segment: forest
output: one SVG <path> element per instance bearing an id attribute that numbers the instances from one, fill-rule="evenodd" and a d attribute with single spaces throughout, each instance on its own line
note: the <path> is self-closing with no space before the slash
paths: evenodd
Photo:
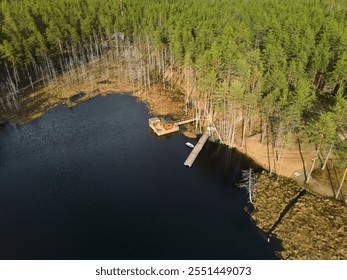
<path id="1" fill-rule="evenodd" d="M 341 170 L 347 170 L 347 99 L 347 2 L 343 0 L 245 0 L 241 1 L 233 0 L 1 0 L 0 21 L 0 35 L 1 107 L 9 107 L 20 95 L 21 88 L 30 87 L 34 89 L 36 84 L 54 85 L 60 75 L 79 69 L 79 79 L 95 82 L 88 72 L 94 61 L 98 63 L 97 71 L 103 71 L 108 75 L 122 75 L 132 84 L 145 89 L 159 83 L 164 88 L 179 88 L 185 95 L 186 107 L 198 116 L 211 118 L 216 126 L 223 142 L 232 146 L 237 142 L 244 147 L 248 135 L 259 134 L 259 141 L 267 144 L 269 161 L 278 161 L 287 146 L 308 143 L 317 151 L 312 167 L 318 158 L 323 169 L 330 156 L 334 158 L 334 165 Z M 124 65 L 123 73 L 112 71 L 109 60 Z M 306 170 L 305 177 L 308 182 L 312 171 Z M 276 172 L 276 164 L 269 164 L 271 171 Z"/>

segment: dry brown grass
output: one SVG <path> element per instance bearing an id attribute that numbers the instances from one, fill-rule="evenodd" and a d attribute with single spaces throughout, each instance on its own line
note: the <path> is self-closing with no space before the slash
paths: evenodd
<path id="1" fill-rule="evenodd" d="M 142 90 L 134 92 L 134 95 L 146 103 L 151 113 L 157 115 L 171 115 L 178 120 L 185 117 L 184 94 L 178 90 L 172 90 L 164 89 L 159 86 L 154 86 L 148 90 Z"/>
<path id="2" fill-rule="evenodd" d="M 272 232 L 281 240 L 284 251 L 278 253 L 283 259 L 347 259 L 347 238 L 345 232 L 345 228 L 347 213 L 347 207 L 341 202 L 331 199 L 318 196 L 309 192 L 305 192 L 283 217 L 281 221 Z M 252 218 L 256 221 L 257 226 L 267 233 L 276 222 L 287 205 L 301 192 L 302 188 L 293 181 L 282 177 L 277 183 L 276 177 L 270 177 L 266 174 L 261 174 L 259 178 L 259 182 L 257 194 L 254 205 L 255 210 L 251 214 Z"/>

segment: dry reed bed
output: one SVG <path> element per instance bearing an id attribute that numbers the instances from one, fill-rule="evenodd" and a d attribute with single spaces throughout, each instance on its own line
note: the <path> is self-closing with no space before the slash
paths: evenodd
<path id="1" fill-rule="evenodd" d="M 283 217 L 281 221 L 272 232 L 276 236 L 281 240 L 284 250 L 278 254 L 284 259 L 347 259 L 347 250 L 346 246 L 347 242 L 345 227 L 347 220 L 347 208 L 342 202 L 332 199 L 320 197 L 316 195 L 306 191 L 288 211 Z M 270 177 L 265 173 L 261 173 L 259 177 L 257 196 L 254 205 L 254 210 L 251 214 L 252 219 L 256 222 L 257 226 L 266 232 L 270 230 L 286 207 L 302 190 L 294 181 L 284 178 L 280 178 L 278 182 L 276 176 Z"/>

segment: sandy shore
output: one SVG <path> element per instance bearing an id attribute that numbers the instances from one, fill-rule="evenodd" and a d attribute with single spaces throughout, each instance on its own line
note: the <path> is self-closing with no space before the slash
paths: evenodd
<path id="1" fill-rule="evenodd" d="M 305 181 L 303 167 L 303 163 L 298 148 L 294 145 L 292 145 L 283 150 L 278 161 L 270 160 L 272 171 L 277 174 L 294 180 L 303 185 Z M 269 170 L 269 164 L 266 144 L 260 144 L 260 134 L 257 134 L 247 138 L 245 147 L 235 146 L 237 149 L 251 158 L 266 170 Z M 305 185 L 305 187 L 318 194 L 325 197 L 334 197 L 334 192 L 332 187 L 316 180 L 312 177 L 309 183 Z M 307 172 L 310 170 L 315 153 L 312 147 L 306 147 L 303 155 Z M 347 190 L 347 186 L 345 186 L 344 191 L 345 193 Z"/>

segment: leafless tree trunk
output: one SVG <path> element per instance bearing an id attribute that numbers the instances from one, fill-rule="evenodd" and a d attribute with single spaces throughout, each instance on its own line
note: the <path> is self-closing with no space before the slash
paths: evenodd
<path id="1" fill-rule="evenodd" d="M 328 153 L 325 159 L 324 163 L 322 167 L 322 170 L 325 170 L 325 168 L 329 159 L 331 152 L 333 148 L 334 144 L 333 143 L 329 149 Z"/>
<path id="2" fill-rule="evenodd" d="M 340 195 L 340 192 L 344 183 L 347 172 L 347 168 L 345 168 L 344 174 L 340 183 L 340 185 L 337 193 L 335 197 L 337 200 L 339 193 Z"/>
<path id="3" fill-rule="evenodd" d="M 316 160 L 317 160 L 321 145 L 323 139 L 323 135 L 322 134 L 319 146 L 317 148 L 315 156 L 312 163 L 311 168 L 307 177 L 306 182 L 307 183 L 309 183 L 309 181 L 311 177 L 311 175 L 315 166 Z"/>
<path id="4" fill-rule="evenodd" d="M 253 198 L 255 194 L 256 190 L 256 176 L 252 168 L 248 169 L 250 170 L 243 170 L 242 172 L 242 176 L 241 183 L 237 185 L 239 186 L 237 187 L 246 188 L 247 191 L 249 196 L 249 202 L 253 204 Z"/>

